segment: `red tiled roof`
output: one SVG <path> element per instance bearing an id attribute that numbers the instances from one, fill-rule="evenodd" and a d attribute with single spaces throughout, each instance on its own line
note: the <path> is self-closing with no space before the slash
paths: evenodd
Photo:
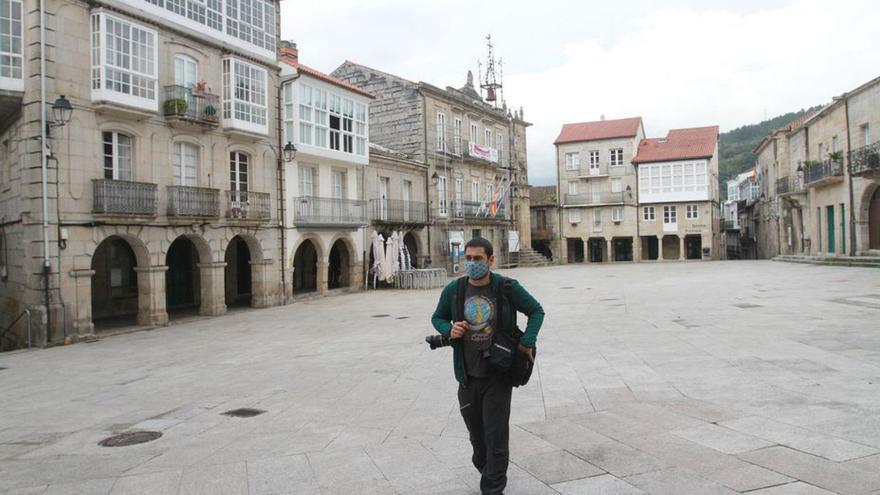
<path id="1" fill-rule="evenodd" d="M 568 124 L 564 124 L 560 133 L 554 144 L 600 140 L 618 138 L 637 136 L 642 121 L 640 116 L 632 118 Z"/>
<path id="2" fill-rule="evenodd" d="M 643 139 L 640 143 L 636 157 L 632 160 L 634 164 L 638 163 L 655 162 L 685 159 L 708 158 L 714 154 L 717 145 L 719 128 L 715 126 L 706 127 L 670 130 L 666 138 L 657 138 Z"/>
<path id="3" fill-rule="evenodd" d="M 307 66 L 297 61 L 292 60 L 282 55 L 281 61 L 295 68 L 300 72 L 311 76 L 329 83 L 370 98 L 375 98 L 374 95 L 358 87 L 347 82 L 329 75 Z"/>
<path id="4" fill-rule="evenodd" d="M 809 119 L 814 116 L 816 112 L 808 112 L 802 116 L 797 119 L 793 121 L 782 129 L 790 131 L 799 127 L 803 124 Z"/>

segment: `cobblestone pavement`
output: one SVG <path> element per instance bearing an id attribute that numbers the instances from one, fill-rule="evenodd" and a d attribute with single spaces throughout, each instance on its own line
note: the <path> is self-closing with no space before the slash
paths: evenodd
<path id="1" fill-rule="evenodd" d="M 879 493 L 880 477 L 880 271 L 766 262 L 684 263 L 556 267 L 508 271 L 542 300 L 548 314 L 541 336 L 538 372 L 528 386 L 514 391 L 508 494 L 715 494 L 798 495 Z M 439 291 L 378 291 L 323 298 L 279 308 L 244 311 L 66 347 L 0 355 L 0 491 L 7 494 L 247 494 L 474 494 L 479 476 L 469 464 L 469 446 L 457 406 L 449 349 L 429 351 L 422 341 Z M 140 429 L 162 431 L 161 439 L 137 446 L 106 448 L 96 444 L 113 433 Z M 244 406 L 267 411 L 253 418 L 232 418 L 219 413 Z"/>

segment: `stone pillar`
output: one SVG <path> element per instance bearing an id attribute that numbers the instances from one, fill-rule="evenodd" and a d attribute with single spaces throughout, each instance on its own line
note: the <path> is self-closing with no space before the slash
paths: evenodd
<path id="1" fill-rule="evenodd" d="M 73 329 L 76 336 L 84 336 L 94 333 L 94 325 L 92 319 L 92 293 L 91 289 L 92 277 L 97 272 L 89 269 L 79 269 L 68 272 L 74 280 L 75 290 L 75 307 L 72 309 L 75 314 L 73 325 Z"/>
<path id="2" fill-rule="evenodd" d="M 363 287 L 363 261 L 353 261 L 349 266 L 349 284 L 351 288 L 358 289 Z"/>
<path id="3" fill-rule="evenodd" d="M 289 304 L 292 300 L 293 296 L 294 276 L 294 267 L 284 268 L 285 275 L 283 284 L 281 288 L 281 293 L 279 297 L 281 297 L 280 304 Z"/>
<path id="4" fill-rule="evenodd" d="M 150 326 L 166 325 L 168 321 L 168 316 L 166 308 L 166 297 L 165 278 L 168 267 L 161 265 L 142 267 L 135 267 L 134 270 L 137 274 L 138 294 L 138 312 L 137 321 L 139 325 Z"/>
<path id="5" fill-rule="evenodd" d="M 659 235 L 657 236 L 658 242 L 658 256 L 657 261 L 664 261 L 663 244 L 663 235 Z"/>
<path id="6" fill-rule="evenodd" d="M 584 263 L 589 263 L 590 259 L 589 239 L 588 238 L 582 240 L 584 246 L 583 250 L 584 254 Z"/>
<path id="7" fill-rule="evenodd" d="M 321 261 L 317 263 L 317 273 L 316 278 L 317 292 L 322 294 L 328 292 L 329 266 L 329 261 Z"/>
<path id="8" fill-rule="evenodd" d="M 272 306 L 273 300 L 273 292 L 276 288 L 272 282 L 271 271 L 273 268 L 273 260 L 269 259 L 265 259 L 260 261 L 251 260 L 249 263 L 251 268 L 251 306 L 257 308 L 262 308 Z"/>
<path id="9" fill-rule="evenodd" d="M 683 236 L 679 236 L 680 247 L 679 260 L 685 260 L 686 258 L 685 243 L 685 236 L 681 235 Z"/>
<path id="10" fill-rule="evenodd" d="M 640 237 L 634 236 L 632 241 L 633 261 L 638 263 L 642 261 L 641 258 L 641 252 L 642 242 Z"/>
<path id="11" fill-rule="evenodd" d="M 614 262 L 613 247 L 613 240 L 610 238 L 606 238 L 606 261 L 609 262 Z"/>
<path id="12" fill-rule="evenodd" d="M 211 262 L 209 263 L 199 263 L 198 266 L 200 274 L 200 297 L 201 301 L 200 314 L 204 316 L 218 316 L 226 313 L 225 294 L 225 272 L 226 262 Z"/>

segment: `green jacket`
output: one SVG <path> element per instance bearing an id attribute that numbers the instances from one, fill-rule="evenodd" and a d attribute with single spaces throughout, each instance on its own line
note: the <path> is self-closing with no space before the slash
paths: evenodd
<path id="1" fill-rule="evenodd" d="M 510 325 L 516 325 L 516 313 L 520 312 L 528 316 L 528 322 L 520 342 L 523 346 L 535 348 L 538 333 L 544 320 L 544 312 L 542 307 L 535 298 L 524 289 L 516 280 L 510 279 L 512 283 L 510 296 L 503 306 L 502 321 Z M 456 304 L 456 297 L 458 285 L 460 279 L 456 279 L 445 286 L 442 292 L 436 308 L 432 316 L 432 323 L 435 329 L 441 334 L 448 337 L 451 333 L 452 323 L 457 311 Z M 460 383 L 464 383 L 466 377 L 463 351 L 461 345 L 453 345 L 453 360 L 455 376 Z M 491 272 L 490 285 L 494 294 L 502 297 L 503 289 L 502 284 L 505 277 Z"/>

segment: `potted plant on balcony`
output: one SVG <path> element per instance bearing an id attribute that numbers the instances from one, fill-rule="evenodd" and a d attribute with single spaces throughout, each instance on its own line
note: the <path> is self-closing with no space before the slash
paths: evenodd
<path id="1" fill-rule="evenodd" d="M 835 152 L 830 152 L 828 155 L 828 159 L 835 162 L 842 161 L 844 156 L 842 151 L 833 151 Z"/>
<path id="2" fill-rule="evenodd" d="M 206 121 L 215 122 L 217 121 L 217 110 L 214 105 L 208 103 L 203 109 L 203 117 Z"/>
<path id="3" fill-rule="evenodd" d="M 193 84 L 193 92 L 199 94 L 204 94 L 207 90 L 207 88 L 206 81 L 202 80 L 201 80 Z"/>
<path id="4" fill-rule="evenodd" d="M 173 98 L 165 101 L 164 106 L 164 111 L 166 115 L 183 115 L 187 112 L 188 108 L 188 104 L 186 100 L 182 98 Z"/>

